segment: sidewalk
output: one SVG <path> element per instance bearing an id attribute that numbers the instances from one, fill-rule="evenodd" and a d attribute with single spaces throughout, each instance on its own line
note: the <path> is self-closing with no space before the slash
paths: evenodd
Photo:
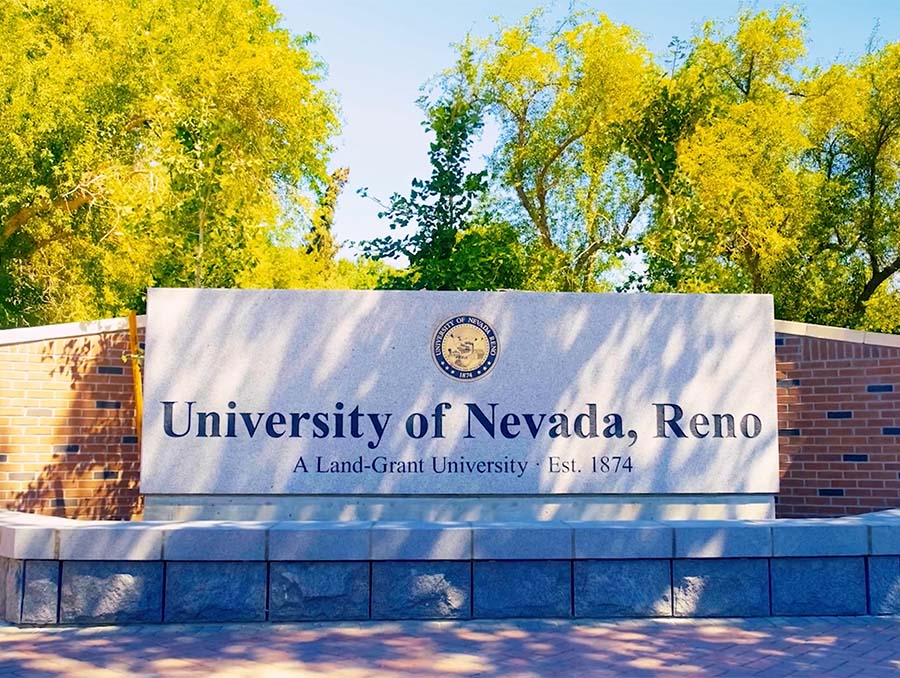
<path id="1" fill-rule="evenodd" d="M 263 676 L 351 678 L 435 678 L 477 676 L 528 677 L 661 676 L 900 676 L 900 618 L 868 618 L 792 618 L 717 620 L 543 621 L 411 622 L 316 624 L 194 625 L 25 629 L 0 625 L 0 676 L 109 678 L 123 676 L 213 676 L 257 678 Z"/>

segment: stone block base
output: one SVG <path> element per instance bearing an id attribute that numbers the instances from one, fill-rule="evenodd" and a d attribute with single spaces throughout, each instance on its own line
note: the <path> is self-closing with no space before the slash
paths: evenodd
<path id="1" fill-rule="evenodd" d="M 651 559 L 647 560 L 590 560 L 574 562 L 574 612 L 576 617 L 610 618 L 621 617 L 666 617 L 672 615 L 672 588 L 671 565 L 670 560 Z"/>
<path id="2" fill-rule="evenodd" d="M 900 614 L 900 509 L 846 520 L 615 522 L 345 522 L 130 524 L 73 521 L 0 510 L 0 618 L 20 625 L 88 624 L 439 619 L 691 617 Z"/>
<path id="3" fill-rule="evenodd" d="M 272 562 L 270 566 L 269 595 L 269 619 L 275 621 L 338 620 L 368 619 L 369 615 L 370 584 L 368 562 Z"/>
<path id="4" fill-rule="evenodd" d="M 817 558 L 780 558 L 772 560 L 772 614 L 780 616 L 863 615 L 867 613 L 866 588 L 866 566 L 864 557 L 821 557 Z"/>
<path id="5" fill-rule="evenodd" d="M 164 620 L 168 622 L 249 622 L 266 620 L 267 563 L 262 562 L 167 562 Z"/>
<path id="6" fill-rule="evenodd" d="M 673 574 L 674 614 L 678 617 L 746 617 L 765 616 L 770 615 L 768 558 L 752 559 L 695 559 L 675 560 Z"/>
<path id="7" fill-rule="evenodd" d="M 461 619 L 471 617 L 471 563 L 464 561 L 448 561 L 402 562 L 372 562 L 372 619 Z"/>
<path id="8" fill-rule="evenodd" d="M 60 563 L 56 561 L 31 560 L 25 561 L 23 602 L 21 609 L 21 623 L 41 625 L 56 623 L 58 616 L 59 588 L 59 575 Z"/>
<path id="9" fill-rule="evenodd" d="M 479 618 L 550 618 L 570 617 L 572 604 L 571 589 L 571 561 L 475 561 L 473 583 L 474 590 L 473 603 L 474 617 Z"/>
<path id="10" fill-rule="evenodd" d="M 115 561 L 68 561 L 63 563 L 61 582 L 61 598 L 60 621 L 64 623 L 94 624 L 111 623 L 157 623 L 162 621 L 163 579 L 163 562 Z"/>

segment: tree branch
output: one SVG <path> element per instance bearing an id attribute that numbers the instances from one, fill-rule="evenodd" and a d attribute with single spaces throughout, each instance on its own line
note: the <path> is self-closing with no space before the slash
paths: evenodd
<path id="1" fill-rule="evenodd" d="M 862 313 L 865 302 L 869 300 L 881 284 L 900 270 L 900 256 L 899 256 L 879 271 L 873 273 L 856 300 L 856 305 L 858 312 Z"/>
<path id="2" fill-rule="evenodd" d="M 4 244 L 23 226 L 34 217 L 52 210 L 60 210 L 70 214 L 84 206 L 93 203 L 96 196 L 83 187 L 79 187 L 68 193 L 53 200 L 43 198 L 23 208 L 5 220 L 0 238 L 0 245 Z"/>
<path id="3" fill-rule="evenodd" d="M 749 66 L 745 82 L 745 87 L 743 91 L 745 99 L 749 99 L 751 90 L 754 67 L 755 59 L 755 54 L 751 54 Z"/>
<path id="4" fill-rule="evenodd" d="M 574 133 L 562 141 L 541 168 L 538 174 L 542 181 L 552 165 L 571 145 L 586 135 L 590 130 L 593 116 L 592 115 L 587 124 L 583 130 Z"/>
<path id="5" fill-rule="evenodd" d="M 629 135 L 632 140 L 644 154 L 656 180 L 657 184 L 662 190 L 665 195 L 666 213 L 669 218 L 670 226 L 674 227 L 676 223 L 676 218 L 672 207 L 673 196 L 661 173 L 659 168 L 649 148 L 635 135 Z M 646 190 L 643 198 L 646 199 Z"/>
<path id="6" fill-rule="evenodd" d="M 581 271 L 590 261 L 593 257 L 601 248 L 605 244 L 600 240 L 595 240 L 588 245 L 585 249 L 576 256 L 572 267 L 575 272 Z"/>
<path id="7" fill-rule="evenodd" d="M 542 241 L 549 247 L 560 252 L 560 247 L 553 242 L 547 221 L 546 198 L 547 194 L 546 175 L 552 166 L 571 145 L 587 134 L 591 126 L 592 115 L 583 130 L 575 132 L 561 142 L 547 160 L 542 165 L 535 178 L 535 192 L 538 203 L 536 208 L 527 196 L 522 185 L 517 185 L 517 193 L 525 208 L 540 233 Z M 529 210 L 526 200 L 532 206 Z"/>
<path id="8" fill-rule="evenodd" d="M 610 243 L 598 238 L 594 240 L 583 250 L 578 254 L 573 262 L 572 269 L 577 272 L 585 268 L 596 253 L 603 247 Z M 620 239 L 625 237 L 639 214 L 642 206 L 648 195 L 646 190 L 631 204 L 631 210 L 627 218 L 616 231 Z"/>
<path id="9" fill-rule="evenodd" d="M 646 188 L 637 199 L 632 204 L 628 217 L 619 229 L 619 237 L 624 238 L 626 237 L 634 221 L 640 213 L 641 208 L 648 196 Z"/>

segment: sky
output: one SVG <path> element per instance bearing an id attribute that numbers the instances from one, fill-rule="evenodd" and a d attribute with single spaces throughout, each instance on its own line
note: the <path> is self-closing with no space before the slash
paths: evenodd
<path id="1" fill-rule="evenodd" d="M 408 194 L 412 178 L 430 175 L 427 155 L 429 138 L 421 126 L 423 114 L 415 103 L 426 83 L 455 62 L 453 44 L 462 41 L 468 33 L 484 38 L 494 32 L 493 16 L 512 24 L 542 4 L 555 16 L 565 16 L 570 2 L 540 2 L 536 0 L 325 0 L 273 0 L 283 17 L 283 25 L 294 33 L 318 36 L 311 50 L 328 66 L 324 87 L 335 92 L 340 103 L 342 127 L 330 165 L 350 168 L 350 180 L 341 197 L 335 214 L 334 233 L 344 245 L 344 256 L 354 256 L 355 252 L 347 243 L 389 233 L 387 223 L 377 217 L 379 206 L 370 199 L 357 195 L 358 188 L 367 187 L 369 194 L 387 200 L 392 193 Z M 807 21 L 807 66 L 851 60 L 863 54 L 875 27 L 880 41 L 900 41 L 900 0 L 811 0 L 798 6 Z M 628 24 L 641 33 L 649 50 L 661 60 L 673 35 L 687 40 L 708 19 L 730 20 L 743 9 L 776 9 L 786 2 L 722 0 L 575 0 L 575 9 L 602 12 L 615 22 Z M 472 155 L 477 158 L 491 151 L 489 128 Z"/>

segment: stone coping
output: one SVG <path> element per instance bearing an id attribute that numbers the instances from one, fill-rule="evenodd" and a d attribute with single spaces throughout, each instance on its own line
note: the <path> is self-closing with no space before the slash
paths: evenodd
<path id="1" fill-rule="evenodd" d="M 91 321 L 67 323 L 0 330 L 0 346 L 26 343 L 56 339 L 96 335 L 113 332 L 129 331 L 128 318 L 109 318 Z M 146 324 L 146 315 L 137 315 L 136 320 L 137 328 L 144 328 Z"/>
<path id="2" fill-rule="evenodd" d="M 634 521 L 459 522 L 455 523 L 374 521 L 322 522 L 261 522 L 241 521 L 145 522 L 83 521 L 0 510 L 0 557 L 20 560 L 229 561 L 432 561 L 643 559 L 691 559 L 900 555 L 900 508 L 871 514 L 833 519 Z"/>
<path id="3" fill-rule="evenodd" d="M 112 332 L 127 331 L 128 327 L 127 318 L 110 318 L 84 322 L 78 322 L 0 330 L 0 346 L 63 338 L 94 335 Z M 776 319 L 773 324 L 776 333 L 880 346 L 900 347 L 900 335 L 864 331 Z M 137 326 L 142 329 L 146 324 L 146 315 L 138 315 Z"/>
<path id="4" fill-rule="evenodd" d="M 128 318 L 108 318 L 85 322 L 78 322 L 0 330 L 0 346 L 28 343 L 38 341 L 94 335 L 128 330 Z M 775 319 L 774 324 L 775 333 L 879 346 L 900 347 L 900 335 L 864 331 Z M 137 326 L 143 329 L 146 325 L 146 315 L 138 315 Z"/>
<path id="5" fill-rule="evenodd" d="M 839 327 L 818 325 L 800 322 L 780 320 L 775 319 L 774 324 L 775 333 L 814 338 L 877 346 L 900 347 L 900 335 L 848 329 Z"/>

